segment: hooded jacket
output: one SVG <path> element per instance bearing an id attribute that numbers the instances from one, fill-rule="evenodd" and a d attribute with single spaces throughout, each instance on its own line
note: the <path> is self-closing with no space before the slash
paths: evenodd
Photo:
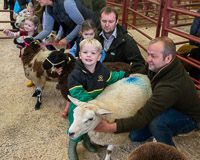
<path id="1" fill-rule="evenodd" d="M 189 76 L 186 72 L 182 64 L 176 56 L 171 62 L 162 68 L 156 73 L 154 73 L 148 69 L 148 64 L 145 68 L 141 73 L 147 74 L 151 81 L 152 89 L 152 96 L 146 103 L 133 117 L 122 119 L 116 119 L 117 127 L 117 133 L 126 132 L 136 130 L 142 128 L 147 125 L 156 117 L 160 114 L 164 112 L 171 107 L 186 115 L 192 116 L 192 119 L 198 123 L 200 122 L 200 107 L 199 100 L 196 89 L 193 82 Z"/>
<path id="2" fill-rule="evenodd" d="M 106 66 L 104 66 L 101 62 L 97 62 L 94 73 L 92 73 L 86 69 L 81 60 L 79 58 L 76 63 L 75 69 L 72 71 L 68 77 L 68 85 L 69 91 L 71 96 L 81 101 L 86 102 L 87 102 L 95 98 L 103 91 L 106 86 L 111 84 L 129 75 L 124 72 L 125 71 L 116 72 L 112 72 L 108 70 Z M 71 102 L 68 114 L 69 124 L 70 127 L 73 122 L 73 110 L 77 107 Z M 72 141 L 79 142 L 82 138 L 82 136 Z"/>
<path id="3" fill-rule="evenodd" d="M 136 72 L 142 68 L 144 66 L 145 62 L 134 39 L 129 35 L 127 29 L 126 31 L 125 27 L 121 26 L 118 24 L 117 25 L 117 37 L 113 40 L 111 45 L 107 52 L 106 53 L 106 57 L 104 61 L 105 62 L 124 62 L 130 64 L 131 64 L 130 73 Z M 103 36 L 98 34 L 99 36 L 95 37 L 99 40 L 103 47 L 104 49 L 104 40 Z"/>

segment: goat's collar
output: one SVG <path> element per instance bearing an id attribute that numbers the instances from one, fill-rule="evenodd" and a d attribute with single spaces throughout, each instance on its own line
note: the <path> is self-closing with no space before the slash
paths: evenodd
<path id="1" fill-rule="evenodd" d="M 29 44 L 24 40 L 24 36 L 23 35 L 23 40 L 25 44 L 25 48 L 26 46 L 30 46 L 30 44 Z"/>

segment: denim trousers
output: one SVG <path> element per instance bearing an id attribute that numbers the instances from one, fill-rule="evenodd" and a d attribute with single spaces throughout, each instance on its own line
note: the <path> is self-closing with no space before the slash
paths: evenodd
<path id="1" fill-rule="evenodd" d="M 159 142 L 160 142 L 173 146 L 175 146 L 174 141 L 173 143 L 172 137 L 177 135 L 180 134 L 185 134 L 190 132 L 196 128 L 197 128 L 197 122 L 194 121 L 191 117 L 180 112 L 172 108 L 169 109 L 156 117 L 150 124 L 141 129 L 133 131 L 130 132 L 129 137 L 132 141 L 137 142 L 145 141 L 146 140 L 152 136 Z"/>

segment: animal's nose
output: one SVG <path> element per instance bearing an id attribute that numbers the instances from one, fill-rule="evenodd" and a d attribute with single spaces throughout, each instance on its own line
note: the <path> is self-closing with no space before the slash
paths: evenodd
<path id="1" fill-rule="evenodd" d="M 73 137 L 75 133 L 73 132 L 69 132 L 69 137 Z"/>
<path id="2" fill-rule="evenodd" d="M 15 23 L 16 26 L 18 26 L 18 23 Z"/>

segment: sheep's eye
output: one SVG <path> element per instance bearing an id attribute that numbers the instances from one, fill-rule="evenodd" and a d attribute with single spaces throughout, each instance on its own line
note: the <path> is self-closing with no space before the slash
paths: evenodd
<path id="1" fill-rule="evenodd" d="M 93 118 L 89 118 L 88 120 L 83 123 L 86 123 L 93 120 Z"/>

